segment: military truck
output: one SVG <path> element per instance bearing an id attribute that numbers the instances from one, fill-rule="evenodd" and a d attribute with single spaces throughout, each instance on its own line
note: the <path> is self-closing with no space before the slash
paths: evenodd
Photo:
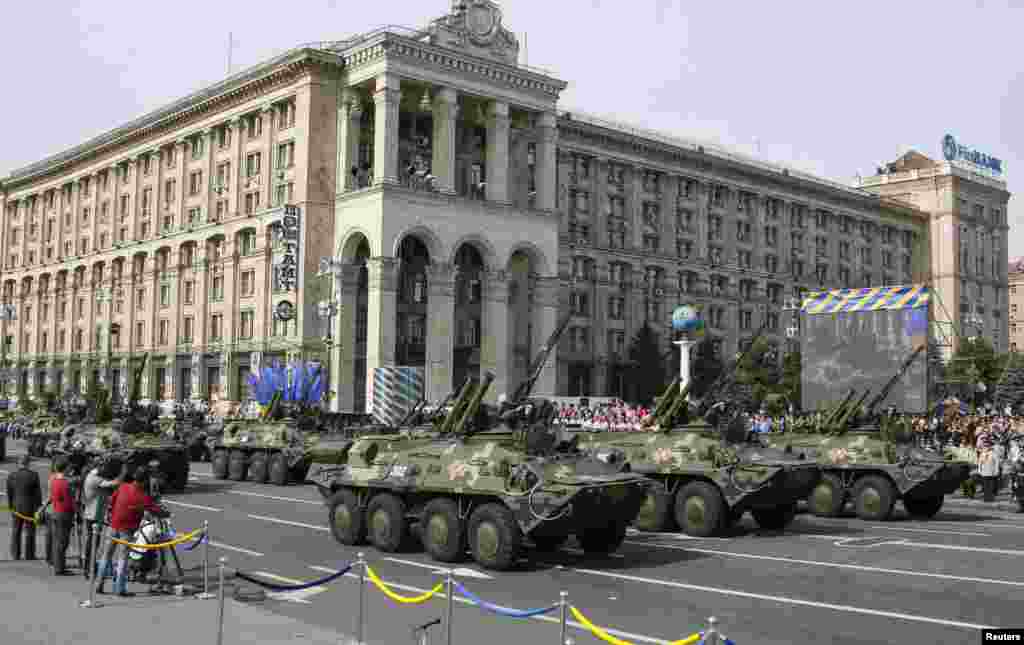
<path id="1" fill-rule="evenodd" d="M 821 473 L 812 461 L 749 441 L 748 421 L 726 401 L 716 399 L 715 394 L 727 393 L 742 356 L 707 390 L 711 393 L 692 417 L 688 400 L 692 384 L 681 386 L 677 377 L 658 400 L 654 412 L 642 421 L 643 430 L 632 432 L 604 432 L 582 431 L 578 433 L 580 447 L 597 455 L 616 454 L 616 459 L 628 461 L 632 470 L 653 480 L 635 524 L 641 531 L 665 531 L 680 530 L 689 535 L 708 538 L 725 532 L 749 511 L 760 527 L 773 530 L 784 529 L 795 517 L 797 500 L 806 497 L 818 482 Z"/>
<path id="2" fill-rule="evenodd" d="M 318 415 L 315 405 L 319 403 L 323 392 L 322 372 L 319 366 L 297 364 L 287 367 L 277 364 L 262 370 L 259 376 L 251 377 L 250 384 L 253 396 L 265 409 L 258 419 L 237 419 L 227 423 L 221 436 L 213 445 L 212 470 L 215 478 L 281 485 L 305 481 L 312 462 L 310 448 L 316 445 L 315 429 Z"/>
<path id="3" fill-rule="evenodd" d="M 358 437 L 347 452 L 345 465 L 322 471 L 316 484 L 326 503 L 333 537 L 344 545 L 356 545 L 368 540 L 378 549 L 389 553 L 400 549 L 415 531 L 430 557 L 442 562 L 458 562 L 469 552 L 478 564 L 494 570 L 508 570 L 516 564 L 527 539 L 541 550 L 556 549 L 573 535 L 587 554 L 607 554 L 617 549 L 625 538 L 627 526 L 640 510 L 648 480 L 629 471 L 626 464 L 602 460 L 579 451 L 552 430 L 556 407 L 546 400 L 527 396 L 566 324 L 560 325 L 535 362 L 533 372 L 512 400 L 496 410 L 481 404 L 495 376 L 487 372 L 481 381 L 469 380 L 439 425 L 398 434 Z"/>
<path id="4" fill-rule="evenodd" d="M 810 511 L 819 516 L 837 517 L 850 502 L 859 518 L 867 520 L 886 520 L 891 516 L 896 502 L 901 501 L 909 515 L 920 518 L 933 518 L 943 506 L 944 496 L 957 490 L 970 476 L 971 465 L 948 455 L 913 445 L 909 421 L 891 412 L 881 414 L 876 411 L 910 366 L 926 348 L 922 345 L 915 348 L 878 394 L 864 405 L 871 391 L 867 390 L 859 394 L 851 390 L 844 399 L 821 414 L 791 425 L 785 433 L 764 435 L 764 444 L 816 460 L 824 474 L 807 500 Z"/>
<path id="5" fill-rule="evenodd" d="M 143 407 L 138 405 L 141 377 L 150 356 L 145 354 L 134 372 L 132 388 L 126 401 L 114 411 L 114 418 L 109 422 L 97 424 L 96 411 L 104 404 L 102 400 L 95 402 L 95 409 L 89 410 L 84 421 L 73 420 L 61 430 L 60 439 L 50 457 L 55 459 L 62 456 L 70 460 L 72 466 L 82 472 L 102 460 L 113 460 L 132 471 L 137 467 L 157 462 L 167 490 L 175 492 L 184 491 L 188 481 L 190 466 L 185 444 L 175 437 L 173 431 L 161 430 L 157 423 L 158 409 L 154 406 Z"/>

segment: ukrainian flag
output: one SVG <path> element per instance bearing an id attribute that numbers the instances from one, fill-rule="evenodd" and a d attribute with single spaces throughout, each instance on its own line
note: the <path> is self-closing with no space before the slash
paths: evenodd
<path id="1" fill-rule="evenodd" d="M 929 287 L 922 285 L 912 285 L 910 286 L 882 287 L 855 289 L 835 289 L 810 293 L 803 301 L 801 311 L 807 314 L 829 314 L 850 312 L 910 309 L 922 308 L 928 305 L 930 297 Z"/>

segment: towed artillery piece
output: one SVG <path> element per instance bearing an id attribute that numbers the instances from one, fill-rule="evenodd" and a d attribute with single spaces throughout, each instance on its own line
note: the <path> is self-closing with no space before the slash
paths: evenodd
<path id="1" fill-rule="evenodd" d="M 514 567 L 528 539 L 540 550 L 557 549 L 573 535 L 587 554 L 607 554 L 617 549 L 625 538 L 627 526 L 639 512 L 648 481 L 619 463 L 609 463 L 582 452 L 560 438 L 552 428 L 557 408 L 548 400 L 528 396 L 565 325 L 559 327 L 534 363 L 533 373 L 510 401 L 495 409 L 481 403 L 495 376 L 487 372 L 481 381 L 470 380 L 461 389 L 449 411 L 433 425 L 402 433 L 358 437 L 350 446 L 341 465 L 322 470 L 316 483 L 328 510 L 333 537 L 344 545 L 359 545 L 368 539 L 380 551 L 395 552 L 417 533 L 428 555 L 441 562 L 460 562 L 468 551 L 479 565 L 498 571 Z"/>
<path id="2" fill-rule="evenodd" d="M 765 435 L 764 441 L 767 445 L 816 460 L 824 475 L 807 500 L 811 512 L 822 517 L 837 517 L 850 502 L 859 518 L 876 521 L 889 519 L 898 500 L 912 517 L 933 518 L 942 507 L 945 495 L 953 492 L 970 477 L 971 465 L 942 453 L 913 445 L 908 421 L 892 413 L 878 414 L 876 410 L 924 349 L 923 345 L 915 349 L 885 385 L 865 406 L 871 390 L 866 390 L 859 395 L 851 390 L 844 399 L 815 418 L 794 424 L 786 433 Z"/>
<path id="3" fill-rule="evenodd" d="M 311 449 L 318 443 L 315 433 L 317 417 L 312 407 L 321 400 L 323 392 L 321 368 L 303 364 L 297 364 L 287 367 L 276 364 L 263 369 L 259 375 L 250 375 L 249 381 L 253 396 L 265 409 L 258 419 L 241 419 L 226 423 L 222 434 L 212 447 L 212 471 L 215 478 L 281 485 L 298 482 L 304 482 L 312 462 Z"/>
<path id="4" fill-rule="evenodd" d="M 681 387 L 677 378 L 668 387 L 658 401 L 653 413 L 642 421 L 642 425 L 650 429 L 631 432 L 579 432 L 580 446 L 607 460 L 628 461 L 633 472 L 645 475 L 653 481 L 634 526 L 643 531 L 663 531 L 680 530 L 688 535 L 707 537 L 722 534 L 750 511 L 758 525 L 765 529 L 782 530 L 795 518 L 797 501 L 809 494 L 819 480 L 820 472 L 814 462 L 748 441 L 748 423 L 738 410 L 731 410 L 726 402 L 707 398 L 700 408 L 701 416 L 690 417 L 688 397 L 691 386 Z M 741 359 L 723 373 L 708 392 L 725 392 Z"/>

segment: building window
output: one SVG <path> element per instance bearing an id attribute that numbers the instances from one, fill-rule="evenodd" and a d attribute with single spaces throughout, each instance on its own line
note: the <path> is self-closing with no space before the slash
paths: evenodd
<path id="1" fill-rule="evenodd" d="M 165 308 L 169 307 L 170 303 L 170 291 L 171 293 L 170 285 L 160 285 L 160 307 Z"/>
<path id="2" fill-rule="evenodd" d="M 224 282 L 224 276 L 215 276 L 212 281 L 210 299 L 215 302 L 223 300 Z"/>
<path id="3" fill-rule="evenodd" d="M 204 139 L 203 135 L 197 135 L 190 140 L 191 155 L 193 160 L 197 160 L 202 157 L 204 146 Z"/>
<path id="4" fill-rule="evenodd" d="M 574 315 L 584 317 L 589 315 L 589 300 L 587 294 L 583 292 L 574 292 L 570 294 L 570 304 Z"/>
<path id="5" fill-rule="evenodd" d="M 164 189 L 165 207 L 171 204 L 175 201 L 176 179 L 169 179 L 165 181 Z"/>
<path id="6" fill-rule="evenodd" d="M 215 222 L 223 221 L 226 217 L 228 208 L 228 199 L 217 200 L 215 214 L 213 220 Z"/>
<path id="7" fill-rule="evenodd" d="M 218 342 L 222 340 L 223 319 L 223 315 L 218 313 L 211 315 L 210 340 L 214 342 Z"/>
<path id="8" fill-rule="evenodd" d="M 292 203 L 293 195 L 293 182 L 288 182 L 286 183 L 281 183 L 276 186 L 275 193 L 275 205 L 279 206 Z"/>
<path id="9" fill-rule="evenodd" d="M 135 346 L 140 347 L 145 346 L 145 338 L 144 336 L 145 326 L 143 321 L 137 321 L 135 327 Z"/>
<path id="10" fill-rule="evenodd" d="M 625 337 L 625 332 L 616 330 L 608 332 L 608 353 L 614 357 L 624 357 L 626 348 Z"/>
<path id="11" fill-rule="evenodd" d="M 261 153 L 257 152 L 253 152 L 246 156 L 246 177 L 254 177 L 260 175 L 261 159 Z"/>
<path id="12" fill-rule="evenodd" d="M 201 190 L 203 173 L 200 169 L 199 171 L 193 171 L 190 175 L 190 195 L 199 195 Z"/>
<path id="13" fill-rule="evenodd" d="M 194 299 L 195 283 L 192 279 L 184 283 L 184 303 L 189 305 L 194 304 Z"/>
<path id="14" fill-rule="evenodd" d="M 295 142 L 279 143 L 277 150 L 277 168 L 291 168 L 294 164 L 294 154 Z"/>
<path id="15" fill-rule="evenodd" d="M 83 347 L 84 335 L 83 330 L 79 329 L 75 331 L 74 337 L 73 350 L 76 351 L 82 351 Z"/>
<path id="16" fill-rule="evenodd" d="M 56 351 L 61 352 L 65 351 L 66 347 L 66 330 L 59 330 L 57 337 L 57 344 Z"/>
<path id="17" fill-rule="evenodd" d="M 251 310 L 247 310 L 240 312 L 240 319 L 239 337 L 245 339 L 251 339 L 254 335 L 254 323 L 255 313 Z"/>
<path id="18" fill-rule="evenodd" d="M 243 256 L 250 256 L 255 252 L 256 240 L 256 233 L 252 230 L 248 230 L 241 233 L 239 237 L 240 245 L 240 254 Z"/>
<path id="19" fill-rule="evenodd" d="M 254 214 L 259 208 L 260 202 L 260 193 L 257 191 L 256 191 L 245 194 L 245 213 L 248 215 Z"/>
<path id="20" fill-rule="evenodd" d="M 201 213 L 201 207 L 194 207 L 189 209 L 187 215 L 188 220 L 188 224 L 191 226 L 198 224 L 200 219 Z"/>
<path id="21" fill-rule="evenodd" d="M 230 126 L 225 125 L 218 128 L 218 146 L 223 149 L 230 145 L 232 133 Z"/>
<path id="22" fill-rule="evenodd" d="M 217 165 L 217 187 L 226 189 L 230 187 L 230 170 L 231 166 L 230 162 L 224 162 Z"/>
<path id="23" fill-rule="evenodd" d="M 258 115 L 250 115 L 247 120 L 247 132 L 249 138 L 255 138 L 261 136 L 262 132 L 262 117 Z"/>
<path id="24" fill-rule="evenodd" d="M 193 342 L 193 338 L 194 318 L 190 316 L 183 319 L 182 332 L 182 336 L 181 341 L 184 343 L 189 343 Z"/>
<path id="25" fill-rule="evenodd" d="M 244 297 L 248 297 L 254 295 L 255 275 L 255 270 L 247 270 L 242 272 L 241 277 L 241 295 Z"/>
<path id="26" fill-rule="evenodd" d="M 77 314 L 78 320 L 84 320 L 86 305 L 86 301 L 84 297 L 80 297 L 78 300 Z"/>
<path id="27" fill-rule="evenodd" d="M 158 324 L 158 343 L 160 346 L 164 346 L 168 344 L 169 328 L 169 321 L 165 319 L 161 319 Z"/>
<path id="28" fill-rule="evenodd" d="M 625 298 L 620 296 L 610 296 L 608 302 L 608 315 L 611 320 L 622 320 L 625 308 Z"/>
<path id="29" fill-rule="evenodd" d="M 294 101 L 290 100 L 279 104 L 277 108 L 278 116 L 278 129 L 286 129 L 294 126 L 295 120 L 295 105 Z"/>
<path id="30" fill-rule="evenodd" d="M 172 146 L 165 149 L 166 163 L 166 168 L 173 168 L 176 163 L 176 149 Z"/>

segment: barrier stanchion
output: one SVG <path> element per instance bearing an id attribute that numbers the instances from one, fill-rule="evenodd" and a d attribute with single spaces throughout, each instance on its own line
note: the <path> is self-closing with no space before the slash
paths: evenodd
<path id="1" fill-rule="evenodd" d="M 365 585 L 366 571 L 367 565 L 362 551 L 357 554 L 359 567 L 359 590 L 358 601 L 357 624 L 356 632 L 357 634 L 357 641 L 356 645 L 363 645 L 364 627 L 364 605 Z"/>
<path id="2" fill-rule="evenodd" d="M 560 593 L 560 634 L 559 645 L 566 645 L 567 641 L 567 592 L 562 590 Z"/>
<path id="3" fill-rule="evenodd" d="M 717 619 L 713 616 L 708 618 L 708 627 L 704 634 L 704 637 L 702 643 L 705 645 L 720 645 L 720 636 L 716 627 L 717 623 Z"/>
<path id="4" fill-rule="evenodd" d="M 452 623 L 454 603 L 454 591 L 453 570 L 449 568 L 446 572 L 447 594 L 446 635 L 446 641 L 447 645 L 452 645 Z"/>
<path id="5" fill-rule="evenodd" d="M 224 589 L 224 572 L 226 557 L 219 557 L 219 570 L 218 575 L 219 579 L 218 592 L 218 629 L 216 643 L 218 645 L 223 645 L 224 619 L 225 592 Z"/>
<path id="6" fill-rule="evenodd" d="M 210 541 L 208 521 L 204 521 L 203 526 L 203 538 L 205 542 L 204 546 L 203 563 L 203 592 L 196 595 L 196 599 L 210 599 L 214 597 L 209 591 L 209 559 Z"/>

